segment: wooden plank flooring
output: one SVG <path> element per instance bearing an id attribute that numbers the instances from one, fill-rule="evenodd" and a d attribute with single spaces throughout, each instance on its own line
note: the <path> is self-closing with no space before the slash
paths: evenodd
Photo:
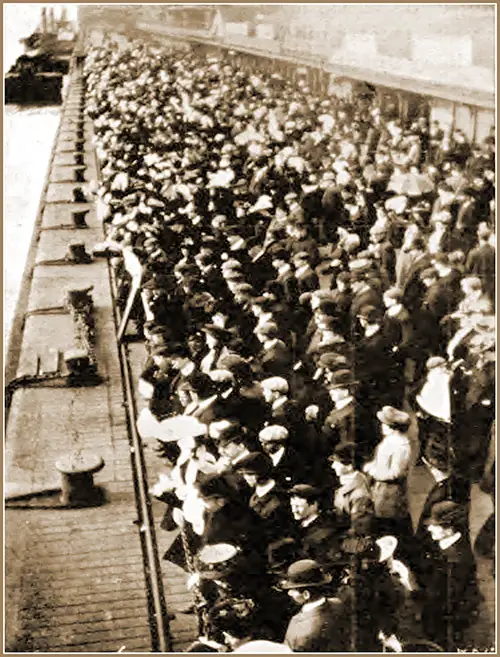
<path id="1" fill-rule="evenodd" d="M 104 380 L 99 386 L 86 388 L 28 388 L 15 391 L 6 432 L 5 465 L 5 494 L 28 496 L 23 509 L 15 502 L 7 508 L 5 516 L 5 649 L 10 652 L 150 652 L 152 647 L 141 543 L 130 457 L 130 451 L 107 265 L 106 261 L 98 260 L 89 265 L 36 266 L 24 311 L 62 305 L 65 286 L 86 284 L 93 285 L 97 338 L 96 352 L 99 372 Z M 33 261 L 62 257 L 68 241 L 82 238 L 89 249 L 104 236 L 92 206 L 71 203 L 71 189 L 79 185 L 54 182 L 61 177 L 61 168 L 72 165 L 71 154 L 66 152 L 68 134 L 66 129 L 63 140 L 59 134 L 52 162 L 57 164 L 41 203 L 38 244 Z M 60 487 L 60 476 L 55 467 L 56 458 L 76 448 L 93 451 L 103 457 L 106 466 L 95 476 L 95 483 L 105 491 L 106 503 L 96 508 L 57 509 L 58 498 L 49 492 Z M 39 356 L 44 363 L 52 362 L 51 350 L 64 350 L 73 343 L 73 327 L 69 315 L 28 315 L 23 324 L 17 374 L 33 368 Z M 68 231 L 57 227 L 71 222 L 71 212 L 89 208 L 87 217 L 88 229 Z M 73 116 L 71 90 L 62 121 L 68 126 L 66 115 Z M 88 147 L 84 158 L 89 159 L 90 134 L 87 124 Z M 87 171 L 95 175 L 95 164 Z M 178 641 L 186 642 L 185 632 Z M 54 230 L 42 231 L 48 225 Z"/>

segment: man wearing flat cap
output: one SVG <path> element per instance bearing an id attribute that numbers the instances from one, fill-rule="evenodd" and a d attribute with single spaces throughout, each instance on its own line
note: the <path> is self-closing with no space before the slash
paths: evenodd
<path id="1" fill-rule="evenodd" d="M 420 578 L 423 599 L 422 616 L 423 628 L 428 638 L 437 643 L 446 651 L 452 652 L 463 646 L 463 635 L 468 626 L 473 622 L 480 598 L 476 577 L 476 567 L 469 540 L 463 533 L 467 508 L 450 500 L 444 500 L 433 505 L 430 516 L 426 521 L 427 529 L 438 548 L 430 555 Z"/>
<path id="2" fill-rule="evenodd" d="M 349 633 L 350 626 L 348 610 L 343 602 L 338 598 L 326 598 L 326 588 L 332 581 L 332 576 L 323 571 L 318 563 L 308 558 L 294 563 L 288 568 L 286 579 L 281 582 L 281 586 L 301 608 L 300 612 L 291 618 L 285 637 L 285 643 L 295 652 L 341 652 L 350 650 Z"/>
<path id="3" fill-rule="evenodd" d="M 273 476 L 279 483 L 281 487 L 288 489 L 300 480 L 308 481 L 310 475 L 308 468 L 309 459 L 305 459 L 303 454 L 298 452 L 290 443 L 288 430 L 284 427 L 280 425 L 270 425 L 259 431 L 259 441 L 264 452 L 271 458 L 273 465 Z"/>
<path id="4" fill-rule="evenodd" d="M 295 445 L 297 441 L 300 441 L 300 435 L 303 428 L 303 415 L 297 403 L 294 399 L 290 399 L 289 394 L 290 387 L 287 380 L 282 377 L 270 377 L 261 381 L 261 383 L 266 401 L 269 405 L 269 422 L 272 424 L 278 424 L 285 427 L 290 433 L 291 443 Z"/>
<path id="5" fill-rule="evenodd" d="M 267 322 L 257 326 L 255 330 L 256 335 L 262 345 L 261 350 L 257 358 L 262 374 L 268 376 L 275 376 L 286 377 L 289 373 L 293 362 L 292 353 L 283 340 L 280 339 L 280 331 L 276 323 Z"/>

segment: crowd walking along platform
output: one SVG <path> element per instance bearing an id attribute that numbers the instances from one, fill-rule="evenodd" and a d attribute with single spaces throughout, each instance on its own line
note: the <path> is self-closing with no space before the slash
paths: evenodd
<path id="1" fill-rule="evenodd" d="M 135 433 L 134 390 L 127 347 L 117 347 L 116 333 L 120 320 L 114 305 L 108 261 L 91 257 L 93 245 L 103 240 L 102 226 L 87 186 L 98 174 L 92 143 L 91 123 L 85 116 L 85 91 L 80 58 L 73 66 L 32 240 L 6 362 L 5 531 L 5 649 L 9 652 L 141 652 L 181 650 L 198 634 L 192 616 L 175 616 L 175 609 L 190 604 L 184 571 L 164 562 L 162 575 L 154 526 L 156 509 L 148 493 L 147 459 Z"/>
<path id="2" fill-rule="evenodd" d="M 281 397 L 276 406 L 269 395 L 252 405 L 252 395 L 288 389 L 288 380 L 262 368 L 263 355 L 257 343 L 247 351 L 243 342 L 258 333 L 260 337 L 278 335 L 278 325 L 270 322 L 262 333 L 253 329 L 246 334 L 246 314 L 233 307 L 234 290 L 253 286 L 239 282 L 248 276 L 261 293 L 272 280 L 272 270 L 266 282 L 258 274 L 272 254 L 265 254 L 266 240 L 258 239 L 251 263 L 245 259 L 253 254 L 239 234 L 243 221 L 224 227 L 226 202 L 223 175 L 210 191 L 213 207 L 198 212 L 205 220 L 212 212 L 218 220 L 178 241 L 170 221 L 179 219 L 181 234 L 190 221 L 198 225 L 197 209 L 189 208 L 188 198 L 169 199 L 174 202 L 166 212 L 149 209 L 163 207 L 172 191 L 167 184 L 164 190 L 161 169 L 171 157 L 181 182 L 193 175 L 183 161 L 162 148 L 183 146 L 183 136 L 168 136 L 170 110 L 166 105 L 155 107 L 157 88 L 166 89 L 165 98 L 190 100 L 185 88 L 192 91 L 191 101 L 196 105 L 198 93 L 192 89 L 190 79 L 199 79 L 203 90 L 239 98 L 241 79 L 265 83 L 254 76 L 263 64 L 255 53 L 244 70 L 244 60 L 235 59 L 211 78 L 204 68 L 210 62 L 200 45 L 185 41 L 186 58 L 181 62 L 176 49 L 165 36 L 165 53 L 146 45 L 156 37 L 143 28 L 136 42 L 117 34 L 114 19 L 108 24 L 112 34 L 102 32 L 101 17 L 96 28 L 87 36 L 98 47 L 110 37 L 110 52 L 102 60 L 94 48 L 86 56 L 83 40 L 73 54 L 66 97 L 36 221 L 6 361 L 6 447 L 5 448 L 6 537 L 6 652 L 182 652 L 198 638 L 211 644 L 216 638 L 232 646 L 226 613 L 228 605 L 237 611 L 244 623 L 251 608 L 256 636 L 274 637 L 282 641 L 288 620 L 288 596 L 281 577 L 288 577 L 290 563 L 305 553 L 305 545 L 295 545 L 296 532 L 312 528 L 304 524 L 290 503 L 292 497 L 311 501 L 312 515 L 305 519 L 325 521 L 319 501 L 317 483 L 330 494 L 336 485 L 328 475 L 333 470 L 326 450 L 320 455 L 313 437 L 324 426 L 333 430 L 333 415 L 339 408 L 329 392 L 344 385 L 365 400 L 371 396 L 371 414 L 378 419 L 382 430 L 400 432 L 403 437 L 404 467 L 398 476 L 374 475 L 373 462 L 366 457 L 366 488 L 371 487 L 364 497 L 370 501 L 373 490 L 389 486 L 399 500 L 408 497 L 403 529 L 383 522 L 376 531 L 392 545 L 393 555 L 398 542 L 390 533 L 414 544 L 403 546 L 402 566 L 406 557 L 417 560 L 414 539 L 420 524 L 423 535 L 437 503 L 428 500 L 448 486 L 447 477 L 453 473 L 450 463 L 449 430 L 439 445 L 442 451 L 423 450 L 418 405 L 412 403 L 414 380 L 394 378 L 386 382 L 393 389 L 383 404 L 373 389 L 357 388 L 357 384 L 376 381 L 379 386 L 387 373 L 379 368 L 375 377 L 369 368 L 360 373 L 359 360 L 351 359 L 351 342 L 357 343 L 348 326 L 327 336 L 335 322 L 322 321 L 321 340 L 314 357 L 308 355 L 310 344 L 296 345 L 297 335 L 293 330 L 287 339 L 294 345 L 290 364 L 300 355 L 290 415 L 286 418 Z M 227 468 L 227 458 L 216 442 L 222 437 L 218 426 L 228 424 L 230 440 L 254 432 L 256 455 L 247 453 L 244 458 L 270 460 L 263 454 L 265 442 L 284 442 L 296 428 L 296 419 L 293 401 L 305 392 L 314 396 L 302 400 L 314 410 L 312 402 L 318 394 L 317 414 L 323 402 L 331 424 L 320 424 L 310 432 L 311 443 L 302 442 L 307 426 L 297 421 L 296 453 L 307 462 L 307 472 L 296 458 L 281 479 L 290 496 L 282 504 L 294 516 L 240 527 L 239 520 L 245 519 L 247 501 L 234 507 L 235 513 L 224 515 L 218 528 L 209 501 L 234 497 L 221 486 L 219 467 Z M 356 610 L 349 616 L 349 649 L 369 652 L 363 645 L 377 645 L 380 638 L 361 637 L 381 609 L 391 616 L 378 597 L 369 602 L 370 614 L 357 608 L 364 591 L 379 593 L 370 580 L 356 582 L 371 558 L 376 570 L 390 558 L 371 551 L 376 546 L 340 532 L 341 545 L 324 560 L 349 588 L 347 601 L 354 600 Z M 214 319 L 209 303 L 198 318 L 196 303 L 181 312 L 187 315 L 193 311 L 192 328 L 169 331 L 181 306 L 169 305 L 170 280 L 162 280 L 172 264 L 172 284 L 184 290 L 178 294 L 181 302 L 194 300 L 198 284 L 205 275 L 203 258 L 191 270 L 196 280 L 183 276 L 180 257 L 206 245 L 214 255 L 218 239 L 227 252 L 218 255 L 221 271 L 210 284 L 203 282 L 214 302 L 225 293 L 230 312 L 218 317 L 235 325 L 223 330 Z M 486 550 L 474 556 L 477 580 L 477 606 L 470 612 L 471 625 L 455 645 L 487 651 L 494 641 L 494 558 Z M 448 633 L 439 640 L 421 629 L 421 611 L 416 608 L 404 618 L 405 609 L 401 610 L 401 645 L 405 651 L 441 651 L 445 645 L 455 646 L 451 618 L 456 608 L 440 609 L 439 614 L 450 613 L 444 625 Z M 476 474 L 470 483 L 470 498 L 461 506 L 460 526 L 474 546 L 485 526 L 492 528 L 493 498 Z M 206 471 L 196 462 L 197 452 L 183 461 L 184 454 L 170 458 L 178 428 L 187 426 L 178 420 L 195 420 L 197 437 L 209 444 L 214 428 L 213 451 L 206 454 Z M 232 145 L 210 127 L 205 133 L 194 123 L 189 104 L 183 107 L 179 125 L 195 138 L 185 149 L 196 160 L 199 139 L 216 155 Z M 228 361 L 219 367 L 217 353 L 209 363 L 197 353 L 189 338 L 200 338 L 202 332 L 206 337 L 216 333 L 232 334 L 233 327 L 239 337 L 231 345 Z M 220 385 L 240 378 L 229 369 L 249 363 L 247 406 L 241 389 L 228 398 L 228 390 L 207 384 L 204 393 L 211 392 L 202 399 L 203 377 L 193 363 L 177 356 L 187 354 L 187 344 L 194 362 L 200 356 L 202 375 Z M 292 192 L 291 204 L 282 200 L 286 209 L 274 207 L 274 201 L 267 195 L 247 191 L 240 198 L 241 185 L 233 204 L 253 217 L 263 198 L 265 207 L 291 214 L 297 194 Z M 301 551 L 291 552 L 275 570 L 274 529 Z M 139 159 L 131 145 L 141 111 L 151 115 L 151 124 L 139 138 Z M 203 522 L 183 498 L 184 483 L 191 485 L 203 510 Z M 326 234 L 321 236 L 318 258 L 323 264 L 333 258 L 332 247 L 336 240 Z M 371 265 L 356 257 L 345 266 L 363 283 Z M 172 358 L 180 376 L 167 392 L 162 366 Z M 204 192 L 212 186 L 215 174 L 203 177 L 207 173 L 203 157 L 201 162 L 193 162 L 202 176 L 196 184 Z M 330 277 L 317 267 L 320 274 L 313 286 L 319 302 L 322 293 L 330 290 Z M 256 561 L 213 567 L 247 551 L 260 552 Z M 113 103 L 126 88 L 121 125 L 116 129 Z M 341 356 L 326 377 L 320 356 Z M 172 392 L 182 393 L 182 385 L 189 381 L 195 405 L 180 393 L 174 404 Z M 360 411 L 353 393 L 350 401 L 354 428 L 359 425 Z M 342 428 L 344 447 L 353 448 L 356 432 Z M 173 509 L 170 485 L 183 504 L 183 515 Z M 225 60 L 228 48 L 215 43 L 213 56 Z M 264 88 L 278 99 L 284 94 L 273 86 L 271 75 Z M 152 74 L 145 86 L 133 77 L 142 69 Z M 420 457 L 430 455 L 439 464 L 431 471 Z M 157 117 L 166 123 L 159 128 L 160 146 L 153 139 Z M 224 271 L 225 258 L 245 273 Z M 262 127 L 264 140 L 273 132 L 274 121 Z M 167 84 L 163 78 L 170 63 L 176 73 Z M 343 508 L 334 514 L 354 528 Z M 407 576 L 407 602 L 416 590 Z M 294 167 L 278 178 L 283 189 Z M 375 435 L 373 418 L 366 425 L 366 435 Z M 324 169 L 334 165 L 337 156 L 329 154 Z M 310 105 L 309 90 L 301 96 L 304 108 Z M 160 373 L 158 379 L 151 377 L 151 360 Z M 310 376 L 299 374 L 305 362 L 311 368 Z M 136 165 L 149 168 L 133 179 Z M 292 381 L 289 365 L 278 370 Z M 343 465 L 354 467 L 354 450 Z M 160 150 L 148 156 L 140 149 L 154 147 Z M 213 342 L 202 336 L 212 358 Z M 124 152 L 116 151 L 109 145 L 109 136 Z M 281 311 L 280 323 L 295 313 Z M 266 228 L 269 216 L 254 220 Z M 330 353 L 321 353 L 321 347 L 337 345 Z M 290 73 L 296 73 L 297 61 L 290 60 Z M 355 144 L 359 138 L 349 134 L 349 119 L 344 126 Z M 365 509 L 367 518 L 375 514 L 370 505 Z M 255 117 L 253 109 L 248 111 L 250 126 Z M 333 320 L 327 302 L 322 309 Z M 163 230 L 173 238 L 167 245 Z M 296 146 L 298 137 L 285 137 Z M 196 472 L 181 469 L 195 464 Z M 275 182 L 266 183 L 274 195 Z M 290 253 L 274 252 L 289 260 Z M 240 457 L 231 457 L 231 469 Z M 147 160 L 156 161 L 160 173 Z M 447 590 L 430 586 L 427 591 Z M 297 185 L 303 179 L 292 174 Z M 275 462 L 267 473 L 275 474 Z M 180 469 L 180 484 L 174 480 Z M 269 308 L 269 297 L 261 306 Z M 371 624 L 379 631 L 379 620 Z M 283 77 L 284 89 L 291 89 Z M 454 584 L 448 575 L 446 585 Z M 244 191 L 249 181 L 242 180 Z M 291 216 L 286 221 L 294 228 Z"/>

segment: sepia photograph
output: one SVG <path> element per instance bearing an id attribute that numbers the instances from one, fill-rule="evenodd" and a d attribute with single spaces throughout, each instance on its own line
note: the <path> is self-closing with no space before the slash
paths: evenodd
<path id="1" fill-rule="evenodd" d="M 496 204 L 496 3 L 251 4 L 27 3 L 4 3 L 4 634 L 3 653 L 486 653 L 496 653 Z"/>

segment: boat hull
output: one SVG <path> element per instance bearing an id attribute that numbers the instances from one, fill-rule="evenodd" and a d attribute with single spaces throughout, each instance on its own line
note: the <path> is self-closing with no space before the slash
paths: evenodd
<path id="1" fill-rule="evenodd" d="M 62 100 L 63 74 L 53 73 L 47 74 L 43 73 L 32 76 L 28 76 L 14 73 L 15 74 L 8 74 L 5 79 L 5 104 L 34 104 L 43 103 L 60 104 Z"/>

